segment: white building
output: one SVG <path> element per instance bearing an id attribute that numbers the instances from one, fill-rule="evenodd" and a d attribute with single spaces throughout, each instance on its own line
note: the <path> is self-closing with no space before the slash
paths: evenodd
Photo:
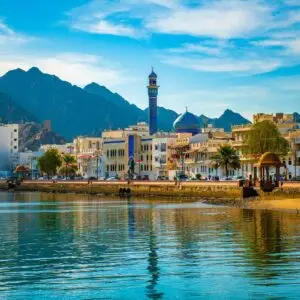
<path id="1" fill-rule="evenodd" d="M 41 152 L 45 152 L 50 149 L 58 149 L 56 150 L 60 153 L 69 154 L 73 154 L 74 152 L 74 148 L 73 143 L 68 143 L 64 144 L 48 144 L 42 145 L 40 146 L 40 150 Z"/>
<path id="2" fill-rule="evenodd" d="M 168 171 L 167 169 L 168 159 L 170 155 L 169 147 L 172 142 L 175 142 L 176 138 L 176 134 L 166 134 L 159 136 L 155 136 L 152 141 L 153 146 L 152 147 L 152 160 L 154 179 L 157 179 L 159 175 L 160 176 L 169 177 Z"/>
<path id="3" fill-rule="evenodd" d="M 18 155 L 18 165 L 21 165 L 31 170 L 31 174 L 32 178 L 34 178 L 38 177 L 39 173 L 38 162 L 39 157 L 41 157 L 44 153 L 45 152 L 37 151 L 35 152 L 31 151 L 27 151 L 25 152 L 20 152 Z"/>
<path id="4" fill-rule="evenodd" d="M 18 158 L 19 142 L 19 125 L 17 124 L 3 124 L 1 125 L 0 126 L 0 171 L 13 171 L 14 166 Z"/>

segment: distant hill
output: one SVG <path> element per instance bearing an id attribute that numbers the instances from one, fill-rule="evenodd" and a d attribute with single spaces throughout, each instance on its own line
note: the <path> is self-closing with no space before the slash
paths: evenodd
<path id="1" fill-rule="evenodd" d="M 88 93 L 96 95 L 104 99 L 108 102 L 116 106 L 120 109 L 121 109 L 125 117 L 132 122 L 131 124 L 135 123 L 139 121 L 146 121 L 147 119 L 147 115 L 143 110 L 139 108 L 135 105 L 130 103 L 117 93 L 114 93 L 105 87 L 97 84 L 96 83 L 92 83 L 84 87 L 84 91 L 88 92 Z"/>
<path id="2" fill-rule="evenodd" d="M 0 116 L 2 115 L 11 122 L 19 122 L 51 120 L 54 132 L 57 132 L 69 140 L 79 135 L 98 135 L 105 129 L 113 129 L 126 127 L 139 121 L 148 121 L 148 109 L 144 110 L 130 103 L 120 95 L 112 92 L 104 86 L 92 83 L 83 88 L 83 89 L 64 81 L 53 75 L 46 74 L 42 72 L 37 68 L 34 67 L 26 71 L 19 69 L 13 70 L 0 77 Z M 239 124 L 250 123 L 246 119 L 230 110 L 226 110 L 220 117 L 212 119 L 202 115 L 198 117 L 201 127 L 205 124 L 212 124 L 218 127 L 224 127 L 228 132 L 233 124 Z M 174 121 L 179 116 L 175 111 L 167 109 L 163 107 L 158 107 L 158 123 L 159 130 L 172 130 Z"/>
<path id="3" fill-rule="evenodd" d="M 32 68 L 26 72 L 20 69 L 14 70 L 9 72 L 0 78 L 0 91 L 6 93 L 12 97 L 17 105 L 28 108 L 28 110 L 42 120 L 51 119 L 53 127 L 55 131 L 70 139 L 77 135 L 85 135 L 93 133 L 97 135 L 105 128 L 113 128 L 124 127 L 136 122 L 136 119 L 124 114 L 124 110 L 103 97 L 88 92 L 65 81 L 60 80 L 58 77 L 42 73 L 38 68 Z"/>
<path id="4" fill-rule="evenodd" d="M 35 151 L 39 149 L 41 145 L 46 144 L 62 144 L 66 143 L 66 140 L 62 137 L 56 133 L 52 131 L 48 131 L 44 129 L 42 125 L 32 122 L 28 122 L 30 123 L 21 124 L 20 126 L 19 137 L 19 147 L 20 151 L 30 150 Z"/>
<path id="5" fill-rule="evenodd" d="M 19 123 L 31 121 L 38 121 L 38 119 L 33 115 L 13 101 L 10 96 L 0 92 L 0 116 L 1 122 L 8 123 Z"/>

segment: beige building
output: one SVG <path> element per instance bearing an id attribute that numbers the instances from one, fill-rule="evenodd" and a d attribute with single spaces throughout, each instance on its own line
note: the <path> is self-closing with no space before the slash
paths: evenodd
<path id="1" fill-rule="evenodd" d="M 74 148 L 73 143 L 68 143 L 64 144 L 47 144 L 41 145 L 39 151 L 41 152 L 45 152 L 50 149 L 55 149 L 60 153 L 69 154 L 73 154 L 74 152 Z"/>
<path id="2" fill-rule="evenodd" d="M 140 122 L 135 125 L 132 125 L 127 128 L 123 129 L 111 130 L 106 130 L 102 132 L 102 138 L 105 139 L 123 139 L 130 135 L 148 136 L 149 134 L 149 129 L 147 123 L 143 122 Z"/>
<path id="3" fill-rule="evenodd" d="M 200 134 L 195 136 L 190 139 L 190 149 L 186 153 L 186 157 L 185 162 L 188 175 L 193 178 L 200 174 L 201 178 L 205 178 L 209 179 L 216 176 L 221 177 L 226 176 L 221 168 L 216 168 L 214 161 L 212 158 L 218 153 L 218 149 L 222 146 L 231 143 L 231 136 L 221 131 L 216 131 L 209 134 Z M 231 170 L 229 175 L 232 176 L 237 175 L 235 171 Z"/>
<path id="4" fill-rule="evenodd" d="M 89 178 L 93 177 L 96 178 L 100 178 L 105 176 L 104 169 L 105 159 L 103 153 L 103 139 L 99 137 L 77 137 L 73 142 L 74 153 L 76 157 L 78 165 L 78 170 L 81 175 L 85 178 Z"/>
<path id="5" fill-rule="evenodd" d="M 152 163 L 152 138 L 148 136 L 143 136 L 136 134 L 132 134 L 120 139 L 105 139 L 103 143 L 103 151 L 105 158 L 105 177 L 109 177 L 114 176 L 121 178 L 125 178 L 128 173 L 129 167 L 129 162 L 132 158 L 135 163 L 135 176 L 147 176 L 151 179 L 154 179 Z"/>
<path id="6" fill-rule="evenodd" d="M 300 123 L 295 122 L 293 114 L 282 114 L 284 113 L 268 114 L 260 113 L 253 116 L 253 123 L 261 122 L 266 120 L 275 123 L 283 137 L 286 138 L 290 146 L 290 150 L 287 156 L 282 159 L 282 160 L 286 167 L 285 171 L 281 170 L 282 172 L 286 172 L 287 179 L 292 179 L 293 177 L 300 176 L 300 171 L 299 167 L 300 163 L 300 152 L 299 154 L 300 146 L 300 128 Z M 254 171 L 253 164 L 257 161 L 251 157 L 243 154 L 243 149 L 247 134 L 251 128 L 252 124 L 232 126 L 232 134 L 233 140 L 232 145 L 238 152 L 240 156 L 241 160 L 241 174 L 248 178 L 250 174 L 253 175 Z"/>

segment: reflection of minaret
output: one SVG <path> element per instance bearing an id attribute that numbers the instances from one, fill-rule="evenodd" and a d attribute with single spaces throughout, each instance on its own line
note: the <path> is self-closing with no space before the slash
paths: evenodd
<path id="1" fill-rule="evenodd" d="M 134 206 L 131 202 L 129 198 L 127 203 L 128 211 L 128 224 L 129 236 L 130 238 L 134 238 L 135 226 L 135 219 L 134 210 Z"/>
<path id="2" fill-rule="evenodd" d="M 149 126 L 149 134 L 152 135 L 156 133 L 157 131 L 157 100 L 158 90 L 159 86 L 157 86 L 157 76 L 155 72 L 154 72 L 152 67 L 152 71 L 149 77 L 148 93 L 149 99 L 149 114 L 148 118 Z"/>
<path id="3" fill-rule="evenodd" d="M 158 282 L 159 278 L 158 256 L 157 252 L 156 239 L 156 235 L 155 233 L 153 216 L 152 213 L 150 217 L 149 240 L 149 245 L 148 266 L 148 270 L 151 276 L 150 281 L 149 279 L 149 284 L 147 287 L 147 294 L 148 298 L 153 299 L 160 299 L 163 297 L 163 293 L 156 291 L 156 286 Z"/>

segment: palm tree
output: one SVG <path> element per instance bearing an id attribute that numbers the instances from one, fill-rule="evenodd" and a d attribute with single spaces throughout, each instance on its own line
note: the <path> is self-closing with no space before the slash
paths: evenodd
<path id="1" fill-rule="evenodd" d="M 229 145 L 223 145 L 218 149 L 218 153 L 214 156 L 213 155 L 212 159 L 215 163 L 215 165 L 217 165 L 225 169 L 226 177 L 230 176 L 229 175 L 229 170 L 231 169 L 235 170 L 240 168 L 240 159 L 235 149 L 233 148 Z"/>
<path id="2" fill-rule="evenodd" d="M 67 178 L 69 166 L 76 163 L 76 161 L 75 157 L 69 154 L 63 154 L 62 158 L 63 162 L 65 165 L 65 177 Z"/>

